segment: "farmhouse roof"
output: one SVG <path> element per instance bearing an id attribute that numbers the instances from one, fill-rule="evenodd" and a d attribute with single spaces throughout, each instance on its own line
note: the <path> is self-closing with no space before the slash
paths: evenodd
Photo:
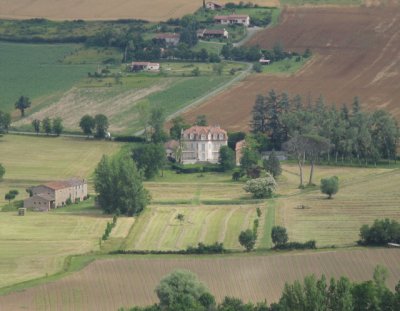
<path id="1" fill-rule="evenodd" d="M 204 29 L 203 34 L 218 35 L 224 35 L 226 30 L 224 29 Z"/>
<path id="2" fill-rule="evenodd" d="M 37 197 L 50 202 L 55 200 L 54 196 L 44 193 L 42 193 L 40 194 L 35 195 L 31 198 L 33 198 Z"/>
<path id="3" fill-rule="evenodd" d="M 85 180 L 76 178 L 73 178 L 68 180 L 62 181 L 54 181 L 44 184 L 43 186 L 54 190 L 58 190 L 71 187 L 78 186 L 85 184 L 86 182 Z"/>
<path id="4" fill-rule="evenodd" d="M 214 17 L 214 20 L 231 20 L 246 19 L 250 17 L 247 15 L 238 15 L 232 14 L 234 15 L 219 15 Z"/>
<path id="5" fill-rule="evenodd" d="M 135 66 L 148 66 L 155 65 L 159 65 L 159 63 L 143 62 L 132 62 L 132 64 L 130 65 Z"/>
<path id="6" fill-rule="evenodd" d="M 181 36 L 179 34 L 173 33 L 159 33 L 161 34 L 156 34 L 155 38 L 158 39 L 177 39 Z"/>
<path id="7" fill-rule="evenodd" d="M 227 132 L 224 130 L 219 127 L 221 126 L 192 126 L 192 127 L 183 131 L 183 134 L 193 134 L 197 135 L 204 134 L 222 134 L 227 135 Z"/>

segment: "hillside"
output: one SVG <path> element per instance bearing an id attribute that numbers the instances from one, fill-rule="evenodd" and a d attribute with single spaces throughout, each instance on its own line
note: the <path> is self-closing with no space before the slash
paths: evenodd
<path id="1" fill-rule="evenodd" d="M 56 6 L 52 0 L 19 0 L 18 2 L 7 0 L 0 0 L 0 18 L 20 19 L 35 18 L 39 17 L 56 20 L 73 20 L 77 19 L 94 20 L 133 19 L 139 19 L 153 21 L 158 21 L 165 20 L 169 18 L 176 18 L 195 11 L 202 5 L 202 1 L 198 0 L 175 0 L 171 1 L 159 0 L 154 0 L 150 2 L 145 0 L 137 0 L 133 1 L 129 0 L 100 1 L 96 0 L 81 0 L 77 1 L 71 0 L 58 1 Z M 266 6 L 275 6 L 279 5 L 279 0 L 254 0 L 251 2 Z M 231 1 L 223 0 L 220 3 Z"/>
<path id="2" fill-rule="evenodd" d="M 281 42 L 285 50 L 303 52 L 307 47 L 313 51 L 314 57 L 298 72 L 290 76 L 261 74 L 251 76 L 233 88 L 185 114 L 189 120 L 198 114 L 206 114 L 211 123 L 218 123 L 231 130 L 247 129 L 251 111 L 256 95 L 267 92 L 272 88 L 292 94 L 301 94 L 304 99 L 315 98 L 322 94 L 328 103 L 335 103 L 340 105 L 345 102 L 350 103 L 354 96 L 359 96 L 364 107 L 369 108 L 382 108 L 387 109 L 400 119 L 400 107 L 397 100 L 400 96 L 399 82 L 400 78 L 400 33 L 400 6 L 393 7 L 357 8 L 322 8 L 302 7 L 285 9 L 282 14 L 280 26 L 258 33 L 248 44 L 258 44 L 264 48 L 272 48 L 276 42 Z"/>

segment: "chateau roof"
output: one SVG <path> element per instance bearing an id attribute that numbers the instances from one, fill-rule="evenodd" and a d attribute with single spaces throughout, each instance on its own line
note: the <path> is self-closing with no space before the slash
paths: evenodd
<path id="1" fill-rule="evenodd" d="M 222 134 L 227 135 L 227 132 L 219 127 L 220 126 L 192 126 L 192 127 L 183 131 L 183 134 L 193 134 L 197 135 L 206 134 Z"/>

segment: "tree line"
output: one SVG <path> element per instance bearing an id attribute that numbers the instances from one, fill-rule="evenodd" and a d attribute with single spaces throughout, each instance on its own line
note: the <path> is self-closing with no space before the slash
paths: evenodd
<path id="1" fill-rule="evenodd" d="M 152 306 L 144 307 L 135 307 L 128 309 L 121 308 L 119 311 L 233 311 L 351 311 L 380 311 L 387 310 L 394 311 L 400 309 L 400 281 L 393 292 L 386 285 L 388 270 L 384 267 L 379 265 L 374 269 L 372 280 L 361 282 L 353 282 L 343 276 L 338 279 L 332 278 L 328 281 L 323 274 L 319 279 L 314 275 L 306 276 L 302 282 L 286 283 L 278 302 L 269 305 L 266 301 L 257 303 L 243 302 L 240 298 L 225 297 L 221 303 L 217 303 L 215 298 L 203 283 L 199 281 L 196 275 L 186 270 L 177 270 L 163 278 L 155 289 L 159 302 Z"/>

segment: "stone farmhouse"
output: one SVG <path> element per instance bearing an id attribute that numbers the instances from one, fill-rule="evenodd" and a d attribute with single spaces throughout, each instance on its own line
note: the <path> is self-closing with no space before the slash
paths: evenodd
<path id="1" fill-rule="evenodd" d="M 235 24 L 240 24 L 246 26 L 246 27 L 250 25 L 250 17 L 247 15 L 226 15 L 222 16 L 215 16 L 214 19 L 215 23 L 224 25 Z"/>
<path id="2" fill-rule="evenodd" d="M 160 65 L 159 63 L 143 62 L 132 62 L 130 66 L 131 71 L 135 72 L 142 71 L 159 71 L 160 69 Z"/>
<path id="3" fill-rule="evenodd" d="M 175 33 L 160 33 L 155 36 L 154 39 L 158 41 L 164 41 L 166 45 L 172 46 L 176 46 L 179 44 L 180 40 L 180 35 Z"/>
<path id="4" fill-rule="evenodd" d="M 206 5 L 206 9 L 213 10 L 218 10 L 223 8 L 224 6 L 224 5 L 213 2 L 207 2 Z"/>
<path id="5" fill-rule="evenodd" d="M 29 188 L 31 196 L 24 200 L 24 208 L 27 208 L 38 211 L 48 211 L 51 209 L 61 207 L 67 204 L 68 198 L 73 202 L 81 201 L 87 198 L 87 182 L 83 179 L 74 178 L 63 181 L 56 181 Z"/>
<path id="6" fill-rule="evenodd" d="M 201 29 L 197 31 L 197 37 L 203 39 L 219 38 L 224 39 L 228 39 L 229 35 L 228 31 L 225 29 Z"/>
<path id="7" fill-rule="evenodd" d="M 181 132 L 181 144 L 182 148 L 181 161 L 184 164 L 193 164 L 199 162 L 203 162 L 218 163 L 219 157 L 219 151 L 221 147 L 227 145 L 228 139 L 227 132 L 218 126 L 192 126 L 192 127 Z"/>

